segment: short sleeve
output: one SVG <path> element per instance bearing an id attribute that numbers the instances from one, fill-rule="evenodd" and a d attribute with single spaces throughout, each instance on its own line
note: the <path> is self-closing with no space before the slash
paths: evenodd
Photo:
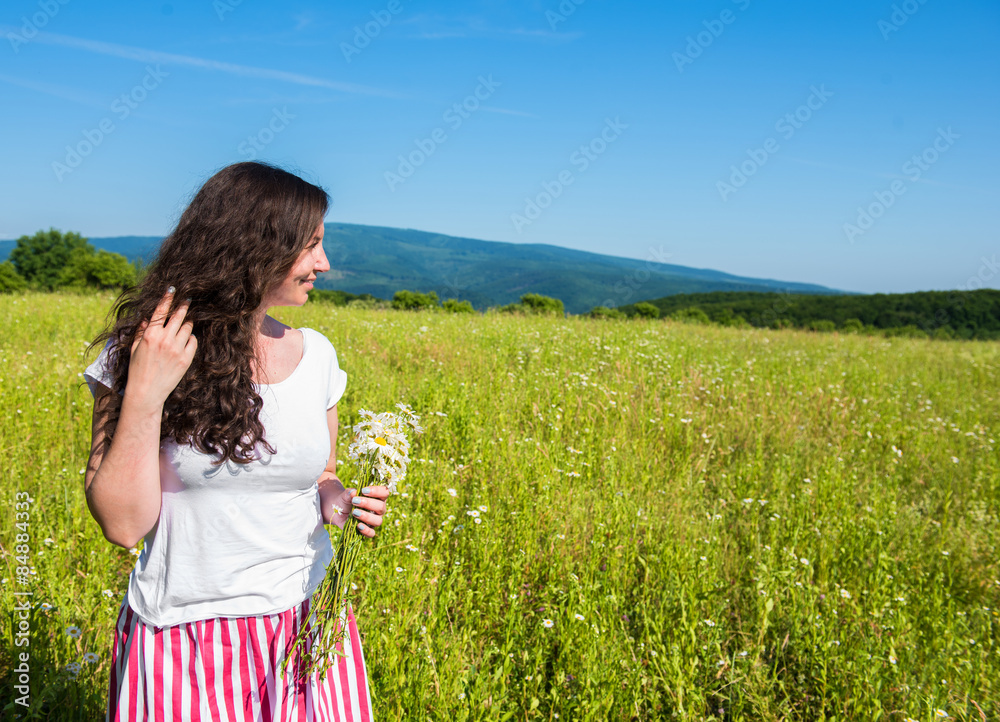
<path id="1" fill-rule="evenodd" d="M 340 368 L 340 364 L 337 360 L 337 351 L 324 333 L 311 328 L 302 328 L 302 333 L 309 334 L 308 342 L 311 348 L 315 343 L 315 348 L 322 351 L 316 357 L 323 360 L 320 366 L 321 371 L 316 372 L 323 374 L 323 379 L 318 381 L 320 385 L 326 380 L 326 409 L 332 409 L 344 394 L 344 391 L 347 387 L 347 372 Z"/>
<path id="2" fill-rule="evenodd" d="M 108 359 L 111 346 L 113 339 L 109 339 L 105 346 L 92 364 L 85 369 L 83 375 L 93 396 L 96 397 L 97 387 L 98 382 L 109 388 L 113 387 L 113 380 L 108 369 Z"/>
<path id="3" fill-rule="evenodd" d="M 327 410 L 331 408 L 341 399 L 345 391 L 347 382 L 347 373 L 340 368 L 336 352 L 331 343 L 330 348 L 330 364 L 328 382 Z"/>

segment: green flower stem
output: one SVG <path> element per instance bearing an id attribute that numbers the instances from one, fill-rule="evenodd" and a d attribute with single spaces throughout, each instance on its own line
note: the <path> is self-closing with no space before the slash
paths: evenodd
<path id="1" fill-rule="evenodd" d="M 346 633 L 346 613 L 342 622 L 341 614 L 350 604 L 350 583 L 357 566 L 365 537 L 357 530 L 357 521 L 352 515 L 345 523 L 335 553 L 333 563 L 313 595 L 311 609 L 315 613 L 316 624 L 310 635 L 304 634 L 304 625 L 297 635 L 281 665 L 282 676 L 298 651 L 301 658 L 298 668 L 300 680 L 308 679 L 314 672 L 326 673 L 330 666 L 328 662 L 331 654 L 343 655 L 339 648 Z M 370 458 L 365 458 L 362 463 L 359 481 L 364 480 L 363 486 L 377 483 L 375 468 Z M 313 639 L 308 653 L 303 652 L 305 642 L 309 635 Z"/>

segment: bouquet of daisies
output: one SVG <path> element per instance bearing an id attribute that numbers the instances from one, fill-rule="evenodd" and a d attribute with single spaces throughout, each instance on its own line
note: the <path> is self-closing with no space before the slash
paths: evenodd
<path id="1" fill-rule="evenodd" d="M 420 419 L 407 404 L 398 403 L 399 413 L 385 412 L 379 414 L 363 409 L 359 410 L 360 422 L 353 427 L 354 436 L 348 450 L 349 458 L 356 461 L 359 471 L 357 482 L 358 488 L 375 485 L 387 485 L 391 495 L 397 493 L 397 485 L 404 480 L 409 462 L 410 445 L 406 433 L 420 434 L 424 430 L 419 424 Z M 302 654 L 301 676 L 308 678 L 313 672 L 328 670 L 330 653 L 343 654 L 338 648 L 344 637 L 351 579 L 355 571 L 365 537 L 357 531 L 355 517 L 348 517 L 335 550 L 333 563 L 328 567 L 327 574 L 313 595 L 312 609 L 316 612 L 317 623 L 310 651 Z M 282 673 L 305 640 L 305 636 L 299 633 L 284 660 Z"/>

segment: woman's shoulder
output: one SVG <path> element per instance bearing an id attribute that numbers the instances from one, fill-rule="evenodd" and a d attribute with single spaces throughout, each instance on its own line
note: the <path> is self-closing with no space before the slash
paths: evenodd
<path id="1" fill-rule="evenodd" d="M 309 327 L 300 327 L 297 329 L 305 335 L 309 335 L 310 340 L 316 339 L 317 340 L 332 344 L 327 336 L 320 331 Z"/>
<path id="2" fill-rule="evenodd" d="M 306 343 L 311 344 L 322 349 L 326 352 L 331 353 L 335 356 L 336 352 L 333 344 L 327 336 L 322 332 L 312 328 L 306 327 L 300 327 L 298 330 L 302 333 Z"/>

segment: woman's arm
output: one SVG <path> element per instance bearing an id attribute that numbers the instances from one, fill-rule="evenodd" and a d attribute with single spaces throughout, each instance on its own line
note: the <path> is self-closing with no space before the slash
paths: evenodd
<path id="1" fill-rule="evenodd" d="M 383 486 L 368 487 L 362 490 L 366 494 L 360 497 L 354 488 L 346 489 L 337 476 L 336 454 L 339 422 L 336 404 L 327 411 L 331 453 L 326 468 L 318 480 L 321 514 L 325 524 L 334 524 L 342 529 L 354 508 L 359 509 L 358 520 L 358 529 L 364 536 L 375 537 L 375 527 L 380 526 L 386 508 L 384 500 L 388 495 L 388 489 Z"/>
<path id="2" fill-rule="evenodd" d="M 162 405 L 143 404 L 141 399 L 126 394 L 124 399 L 100 383 L 94 401 L 91 451 L 85 475 L 85 493 L 89 510 L 109 542 L 127 548 L 133 547 L 155 524 L 159 517 L 161 500 L 159 465 L 159 445 Z M 121 409 L 117 423 L 110 422 L 111 412 Z M 107 442 L 108 436 L 113 436 L 113 442 Z"/>
<path id="3" fill-rule="evenodd" d="M 149 321 L 143 322 L 132 344 L 128 378 L 123 398 L 102 384 L 95 394 L 91 452 L 85 476 L 85 490 L 88 507 L 109 542 L 127 548 L 132 547 L 153 528 L 159 517 L 161 501 L 159 458 L 161 423 L 164 403 L 189 368 L 197 348 L 196 338 L 192 334 L 192 321 L 183 321 L 191 300 L 181 302 L 167 321 L 167 314 L 173 301 L 173 286 L 161 300 Z M 121 408 L 118 422 L 111 428 L 110 418 L 115 408 Z"/>

